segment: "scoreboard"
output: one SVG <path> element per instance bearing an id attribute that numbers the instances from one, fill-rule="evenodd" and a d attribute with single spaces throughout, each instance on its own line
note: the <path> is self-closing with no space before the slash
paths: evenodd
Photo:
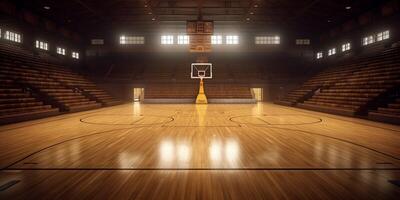
<path id="1" fill-rule="evenodd" d="M 213 21 L 187 21 L 187 35 L 189 35 L 190 40 L 189 51 L 194 53 L 199 52 L 197 53 L 206 52 L 211 52 L 211 37 L 213 33 L 214 29 L 214 26 Z"/>

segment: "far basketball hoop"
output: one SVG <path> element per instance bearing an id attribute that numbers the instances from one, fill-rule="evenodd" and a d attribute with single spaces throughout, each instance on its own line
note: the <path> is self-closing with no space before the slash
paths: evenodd
<path id="1" fill-rule="evenodd" d="M 203 79 L 212 79 L 212 64 L 210 63 L 192 63 L 191 66 L 191 78 L 194 79 L 200 79 L 199 92 L 196 99 L 196 103 L 199 104 L 206 104 L 208 103 L 207 98 L 204 91 L 204 86 Z"/>
<path id="2" fill-rule="evenodd" d="M 191 66 L 191 79 L 212 79 L 212 64 L 210 63 L 192 63 Z"/>

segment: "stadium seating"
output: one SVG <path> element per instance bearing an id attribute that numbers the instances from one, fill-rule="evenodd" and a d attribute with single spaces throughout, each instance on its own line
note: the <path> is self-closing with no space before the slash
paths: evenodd
<path id="1" fill-rule="evenodd" d="M 396 124 L 400 124 L 400 98 L 398 94 L 397 97 L 392 100 L 388 101 L 385 105 L 379 106 L 376 110 L 372 110 L 368 113 L 368 117 L 373 120 L 379 121 L 388 122 Z"/>
<path id="2" fill-rule="evenodd" d="M 3 74 L 3 70 L 1 67 L 0 72 L 0 124 L 26 120 L 49 116 L 53 115 L 58 114 L 59 110 L 58 108 L 54 108 L 50 105 L 46 104 L 35 97 L 35 94 L 31 91 L 18 85 L 14 81 Z"/>
<path id="3" fill-rule="evenodd" d="M 0 111 L 0 118 L 2 123 L 7 123 L 59 114 L 61 110 L 71 112 L 87 110 L 101 107 L 102 105 L 114 105 L 120 103 L 98 88 L 94 84 L 63 66 L 49 61 L 52 57 L 47 58 L 43 58 L 39 55 L 35 55 L 24 49 L 14 46 L 10 46 L 2 43 L 0 47 L 0 80 L 2 84 L 1 88 Z"/>
<path id="4" fill-rule="evenodd" d="M 208 98 L 213 99 L 251 99 L 253 98 L 249 86 L 240 84 L 206 84 L 205 87 L 205 94 L 206 92 Z"/>
<path id="5" fill-rule="evenodd" d="M 198 83 L 183 83 L 178 84 L 148 84 L 145 89 L 145 93 L 144 98 L 147 99 L 195 99 L 198 93 Z M 208 99 L 253 99 L 249 86 L 240 84 L 225 84 L 205 83 L 204 89 Z"/>
<path id="6" fill-rule="evenodd" d="M 195 99 L 198 92 L 198 89 L 195 84 L 148 84 L 145 89 L 144 96 L 145 99 Z"/>
<path id="7" fill-rule="evenodd" d="M 371 107 L 376 103 L 376 101 L 384 96 L 389 92 L 396 89 L 400 83 L 400 67 L 398 64 L 400 60 L 400 52 L 399 48 L 391 48 L 375 56 L 370 56 L 365 58 L 361 58 L 345 64 L 331 68 L 313 77 L 302 85 L 301 87 L 287 94 L 286 97 L 276 103 L 288 105 L 297 105 L 298 107 L 336 114 L 353 116 L 366 114 Z M 388 111 L 393 108 L 379 108 L 378 111 Z"/>

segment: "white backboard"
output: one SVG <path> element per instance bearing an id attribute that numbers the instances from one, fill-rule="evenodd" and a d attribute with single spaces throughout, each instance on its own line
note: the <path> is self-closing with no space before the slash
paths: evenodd
<path id="1" fill-rule="evenodd" d="M 212 79 L 212 64 L 210 63 L 192 63 L 191 66 L 191 79 Z"/>

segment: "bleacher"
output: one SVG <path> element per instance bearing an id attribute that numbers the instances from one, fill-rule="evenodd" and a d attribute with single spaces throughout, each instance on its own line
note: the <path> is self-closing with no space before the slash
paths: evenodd
<path id="1" fill-rule="evenodd" d="M 150 84 L 146 85 L 144 96 L 145 99 L 195 99 L 198 92 L 198 88 L 199 87 L 194 84 L 175 84 L 171 83 L 173 84 Z"/>
<path id="2" fill-rule="evenodd" d="M 205 87 L 205 92 L 208 98 L 213 99 L 252 99 L 253 97 L 251 93 L 250 88 L 248 85 L 238 84 L 206 84 Z"/>
<path id="3" fill-rule="evenodd" d="M 395 47 L 386 50 L 377 55 L 357 59 L 339 66 L 333 67 L 316 75 L 303 84 L 301 87 L 288 93 L 283 99 L 277 102 L 278 104 L 291 105 L 313 110 L 331 113 L 351 116 L 360 115 L 364 115 L 372 108 L 376 106 L 378 99 L 384 99 L 388 93 L 399 87 L 400 81 L 400 65 L 398 64 L 400 60 L 400 48 Z M 396 108 L 389 105 L 389 108 L 379 108 L 378 112 L 390 111 L 392 107 L 394 112 Z"/>
<path id="4" fill-rule="evenodd" d="M 18 121 L 34 119 L 40 116 L 50 116 L 55 115 L 59 113 L 59 109 L 55 108 L 50 105 L 44 103 L 36 98 L 34 93 L 21 87 L 12 80 L 3 74 L 3 69 L 0 69 L 0 124 L 13 122 Z"/>
<path id="5" fill-rule="evenodd" d="M 388 122 L 396 124 L 400 124 L 400 97 L 398 94 L 397 97 L 392 99 L 392 100 L 387 101 L 385 104 L 381 105 L 377 108 L 369 111 L 368 115 L 369 119 L 375 120 L 378 121 Z"/>
<path id="6" fill-rule="evenodd" d="M 147 84 L 145 90 L 144 98 L 146 102 L 165 102 L 176 103 L 193 102 L 197 96 L 199 88 L 199 85 L 196 81 L 191 83 L 180 83 L 158 84 Z M 211 101 L 215 100 L 218 102 L 224 99 L 226 100 L 230 99 L 234 101 L 235 100 L 253 100 L 253 97 L 251 93 L 249 85 L 237 84 L 232 84 L 210 83 L 205 83 L 204 88 L 207 98 L 211 100 Z M 248 101 L 242 101 L 245 103 Z"/>
<path id="7" fill-rule="evenodd" d="M 117 102 L 103 91 L 96 88 L 94 84 L 63 66 L 59 64 L 48 62 L 24 49 L 16 46 L 11 47 L 6 44 L 1 44 L 0 49 L 0 79 L 2 83 L 0 101 L 0 123 L 6 123 L 38 118 L 58 114 L 61 112 L 73 112 L 99 108 L 103 105 L 109 105 L 108 102 L 113 102 L 110 104 L 116 104 Z"/>

